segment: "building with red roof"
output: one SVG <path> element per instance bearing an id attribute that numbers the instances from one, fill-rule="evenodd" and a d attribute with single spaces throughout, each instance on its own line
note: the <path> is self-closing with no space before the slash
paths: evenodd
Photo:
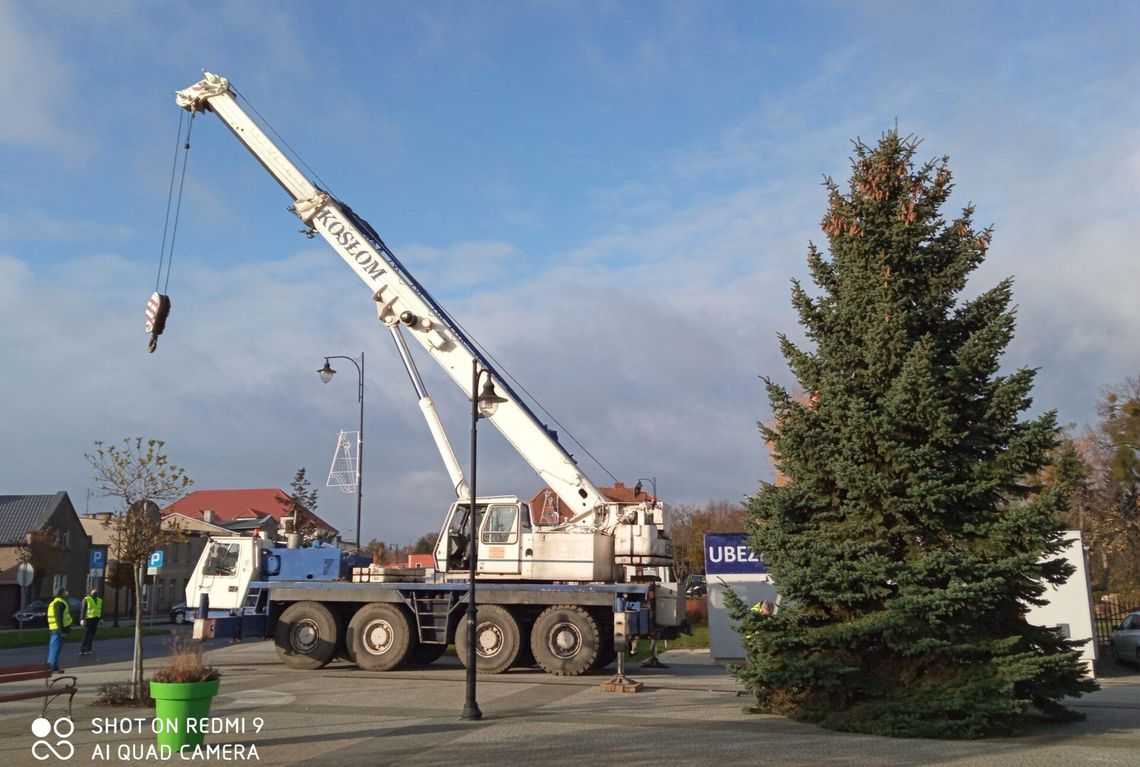
<path id="1" fill-rule="evenodd" d="M 557 524 L 572 517 L 574 507 L 565 503 L 550 487 L 544 487 L 530 502 L 531 516 L 533 524 L 546 525 Z M 640 483 L 632 488 L 626 486 L 621 482 L 617 482 L 611 487 L 599 487 L 599 491 L 610 501 L 634 504 L 644 502 L 655 503 L 657 499 L 651 493 L 641 489 Z"/>
<path id="2" fill-rule="evenodd" d="M 291 513 L 280 499 L 288 497 L 288 492 L 278 488 L 259 488 L 255 489 L 196 490 L 162 510 L 163 517 L 175 515 L 191 520 L 220 526 L 241 534 L 257 530 L 262 537 L 275 538 L 278 529 L 285 526 L 285 519 L 290 518 Z M 327 539 L 338 537 L 340 532 L 314 513 L 306 512 L 300 524 L 312 526 L 315 536 Z"/>

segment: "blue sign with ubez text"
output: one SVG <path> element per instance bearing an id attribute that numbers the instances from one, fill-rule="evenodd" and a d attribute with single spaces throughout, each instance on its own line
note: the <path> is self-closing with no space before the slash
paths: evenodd
<path id="1" fill-rule="evenodd" d="M 746 533 L 719 533 L 704 535 L 704 549 L 706 574 L 711 575 L 744 574 L 766 574 L 769 568 L 748 545 Z"/>

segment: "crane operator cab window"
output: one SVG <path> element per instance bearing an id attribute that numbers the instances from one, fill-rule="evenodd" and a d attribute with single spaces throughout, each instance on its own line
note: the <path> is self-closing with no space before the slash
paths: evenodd
<path id="1" fill-rule="evenodd" d="M 214 544 L 211 550 L 210 557 L 206 564 L 204 574 L 218 576 L 231 576 L 235 574 L 239 553 L 239 546 L 235 543 L 227 544 Z"/>
<path id="2" fill-rule="evenodd" d="M 448 528 L 447 564 L 449 569 L 463 569 L 469 567 L 469 558 L 470 504 L 457 504 L 452 514 Z M 477 521 L 476 528 L 481 523 L 486 510 L 486 506 L 476 506 Z"/>
<path id="3" fill-rule="evenodd" d="M 481 542 L 491 544 L 513 543 L 516 539 L 516 522 L 518 515 L 518 505 L 510 505 L 492 505 L 482 520 Z"/>

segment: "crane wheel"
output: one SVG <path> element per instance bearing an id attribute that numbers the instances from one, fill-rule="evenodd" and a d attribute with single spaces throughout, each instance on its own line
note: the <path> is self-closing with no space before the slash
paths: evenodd
<path id="1" fill-rule="evenodd" d="M 404 611 L 395 605 L 383 603 L 370 603 L 362 606 L 355 614 L 349 623 L 346 642 L 358 666 L 364 671 L 387 671 L 397 668 L 409 660 L 413 646 L 409 620 Z"/>
<path id="2" fill-rule="evenodd" d="M 560 676 L 577 676 L 585 673 L 592 668 L 601 649 L 602 639 L 597 623 L 590 613 L 581 607 L 561 605 L 548 608 L 536 620 L 531 632 L 531 648 L 537 662 L 547 673 Z"/>
<path id="3" fill-rule="evenodd" d="M 275 632 L 275 641 L 277 653 L 282 663 L 290 668 L 311 670 L 323 667 L 333 658 L 344 626 L 338 617 L 321 603 L 307 601 L 292 604 L 283 612 L 276 625 Z"/>
<path id="4" fill-rule="evenodd" d="M 476 671 L 480 674 L 496 674 L 506 671 L 517 661 L 521 647 L 521 636 L 517 621 L 509 611 L 499 605 L 478 605 L 476 615 L 476 635 L 475 639 Z M 455 633 L 455 644 L 457 656 L 466 668 L 468 655 L 467 632 L 467 619 L 465 614 L 460 617 Z"/>

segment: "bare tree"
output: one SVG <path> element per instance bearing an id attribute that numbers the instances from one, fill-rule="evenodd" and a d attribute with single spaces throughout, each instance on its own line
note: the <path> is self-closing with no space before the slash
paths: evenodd
<path id="1" fill-rule="evenodd" d="M 683 506 L 672 514 L 670 534 L 674 542 L 674 568 L 680 580 L 690 575 L 704 572 L 704 535 L 708 533 L 745 532 L 745 509 L 741 504 L 723 500 L 710 500 L 705 506 Z"/>
<path id="2" fill-rule="evenodd" d="M 137 700 L 143 697 L 142 610 L 142 586 L 146 563 L 151 554 L 165 545 L 182 537 L 180 528 L 163 526 L 158 503 L 171 501 L 181 496 L 192 483 L 182 467 L 170 463 L 164 451 L 165 444 L 162 440 L 131 437 L 123 440 L 122 445 L 107 445 L 97 440 L 95 453 L 85 455 L 93 470 L 94 483 L 104 496 L 119 499 L 123 508 L 110 522 L 110 553 L 124 567 L 134 574 L 135 628 L 134 655 L 132 669 L 132 696 Z"/>
<path id="3" fill-rule="evenodd" d="M 363 552 L 371 556 L 373 564 L 379 565 L 383 565 L 388 557 L 389 558 L 388 546 L 377 539 L 371 539 L 363 549 Z"/>
<path id="4" fill-rule="evenodd" d="M 53 529 L 30 530 L 21 541 L 15 541 L 17 560 L 21 563 L 31 563 L 34 573 L 31 592 L 33 596 L 39 592 L 40 585 L 46 576 L 66 570 L 69 562 L 68 553 L 58 532 Z"/>
<path id="5" fill-rule="evenodd" d="M 1088 546 L 1094 589 L 1103 589 L 1134 599 L 1140 597 L 1140 378 L 1135 377 L 1105 389 L 1098 404 L 1099 422 L 1094 426 L 1061 446 L 1059 467 L 1068 492 L 1068 523 L 1082 531 L 1083 542 Z"/>

